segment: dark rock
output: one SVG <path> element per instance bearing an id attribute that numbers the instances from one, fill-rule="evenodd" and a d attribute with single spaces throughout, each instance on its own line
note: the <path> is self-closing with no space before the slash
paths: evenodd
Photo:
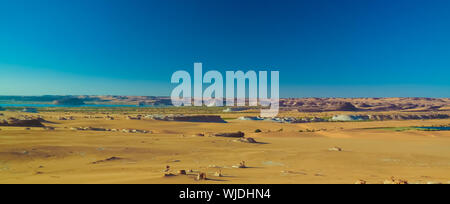
<path id="1" fill-rule="evenodd" d="M 220 137 L 227 137 L 238 138 L 242 138 L 246 135 L 244 133 L 239 131 L 240 132 L 232 133 L 219 133 L 215 134 L 215 136 Z"/>
<path id="2" fill-rule="evenodd" d="M 114 161 L 121 160 L 123 159 L 119 157 L 111 157 L 109 158 L 108 158 L 104 160 L 100 160 L 92 163 L 93 164 L 97 164 L 101 163 Z"/>
<path id="3" fill-rule="evenodd" d="M 21 120 L 14 118 L 9 118 L 7 121 L 3 120 L 3 122 L 0 122 L 0 126 L 4 126 L 21 127 L 45 127 L 38 119 L 22 120 Z"/>
<path id="4" fill-rule="evenodd" d="M 216 123 L 226 123 L 220 116 L 212 115 L 198 115 L 194 116 L 174 115 L 149 115 L 144 118 L 146 118 L 156 120 L 169 121 L 188 122 L 197 122 Z"/>
<path id="5" fill-rule="evenodd" d="M 259 143 L 253 138 L 246 138 L 247 142 L 250 143 Z"/>
<path id="6" fill-rule="evenodd" d="M 213 116 L 205 115 L 201 115 L 199 116 L 177 116 L 173 117 L 174 122 L 175 121 L 188 122 L 203 122 L 220 123 L 225 123 L 225 122 L 220 116 L 216 116 L 212 115 Z"/>

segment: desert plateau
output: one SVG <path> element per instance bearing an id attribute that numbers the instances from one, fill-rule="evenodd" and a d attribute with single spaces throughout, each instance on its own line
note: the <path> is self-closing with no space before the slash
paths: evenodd
<path id="1" fill-rule="evenodd" d="M 450 98 L 315 98 L 281 99 L 280 114 L 275 118 L 259 118 L 259 110 L 249 107 L 187 107 L 175 108 L 166 103 L 168 99 L 163 97 L 80 96 L 70 100 L 61 100 L 78 103 L 72 106 L 51 101 L 58 99 L 24 98 L 14 100 L 15 105 L 7 104 L 11 98 L 3 97 L 0 112 L 0 183 L 139 183 L 162 184 L 297 184 L 301 183 L 372 184 L 394 183 L 427 184 L 450 184 Z M 125 106 L 94 106 L 100 104 L 120 104 Z M 93 106 L 82 106 L 80 101 Z M 40 104 L 33 108 L 32 104 Z"/>

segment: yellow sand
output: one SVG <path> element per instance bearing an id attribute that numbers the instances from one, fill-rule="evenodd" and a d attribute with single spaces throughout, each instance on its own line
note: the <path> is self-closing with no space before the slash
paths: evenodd
<path id="1" fill-rule="evenodd" d="M 368 122 L 283 124 L 269 122 L 232 120 L 225 124 L 126 120 L 118 116 L 116 120 L 110 121 L 103 119 L 85 119 L 78 114 L 75 121 L 59 121 L 55 119 L 47 119 L 59 124 L 45 124 L 57 128 L 53 131 L 38 128 L 0 127 L 0 183 L 210 183 L 219 184 L 252 183 L 353 183 L 361 179 L 371 183 L 381 183 L 392 176 L 407 180 L 411 183 L 441 182 L 447 184 L 450 180 L 450 132 L 446 131 L 437 132 L 409 131 L 398 132 L 389 130 L 365 129 L 376 127 L 397 127 L 450 124 L 450 120 Z M 151 130 L 152 134 L 112 132 L 72 131 L 69 127 L 101 127 L 106 128 Z M 252 137 L 263 144 L 242 143 L 232 138 L 208 137 L 211 133 L 243 131 L 247 137 Z M 173 174 L 180 170 L 192 170 L 191 175 L 168 177 L 162 176 L 167 164 Z M 206 172 L 209 180 L 205 181 L 194 181 L 196 172 Z M 244 160 L 249 168 L 241 169 L 234 167 Z M 48 118 L 57 118 L 58 113 L 41 114 Z M 122 158 L 117 160 L 92 163 L 112 157 Z M 328 151 L 335 146 L 342 148 L 342 152 Z M 213 174 L 221 169 L 223 177 L 217 177 Z M 298 132 L 307 129 L 322 130 L 314 132 Z M 199 133 L 205 133 L 205 137 L 193 136 Z M 253 133 L 257 129 L 261 129 L 263 133 Z"/>

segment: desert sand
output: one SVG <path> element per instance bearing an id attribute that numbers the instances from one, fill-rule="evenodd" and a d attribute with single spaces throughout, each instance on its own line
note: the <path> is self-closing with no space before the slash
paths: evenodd
<path id="1" fill-rule="evenodd" d="M 36 127 L 0 127 L 0 183 L 98 183 L 215 184 L 340 183 L 354 183 L 360 180 L 370 183 L 382 183 L 393 177 L 406 180 L 410 183 L 450 183 L 450 132 L 446 131 L 391 130 L 386 127 L 437 126 L 450 124 L 450 119 L 430 120 L 401 120 L 348 122 L 282 123 L 263 121 L 244 121 L 235 119 L 252 113 L 221 113 L 222 118 L 226 119 L 228 123 L 206 123 L 127 119 L 127 113 L 69 112 L 50 111 L 38 113 L 26 113 L 31 117 L 39 116 L 45 119 L 44 125 L 55 129 Z M 242 131 L 246 138 L 252 138 L 259 143 L 245 143 L 236 138 L 214 137 L 215 133 L 232 132 Z M 3 117 L 17 117 L 23 113 L 2 110 Z M 195 179 L 199 173 L 206 173 L 207 179 L 199 181 Z M 295 111 L 281 113 L 287 117 L 301 114 Z M 78 130 L 73 127 L 92 127 L 86 130 Z M 246 168 L 236 168 L 244 160 Z M 64 120 L 61 116 L 71 116 L 73 120 Z M 188 175 L 178 175 L 180 170 L 185 170 Z M 133 129 L 142 131 L 132 134 Z M 332 112 L 326 115 L 340 114 Z M 100 127 L 102 131 L 95 130 Z"/>

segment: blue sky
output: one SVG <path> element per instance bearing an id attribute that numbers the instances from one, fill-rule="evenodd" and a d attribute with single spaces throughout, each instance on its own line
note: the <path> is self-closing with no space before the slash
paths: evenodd
<path id="1" fill-rule="evenodd" d="M 179 69 L 193 71 L 193 62 L 203 62 L 204 70 L 276 70 L 280 71 L 280 93 L 282 97 L 387 97 L 400 96 L 435 97 L 450 97 L 450 0 L 281 0 L 275 1 L 253 0 L 163 0 L 159 1 L 139 0 L 0 0 L 0 95 L 42 95 L 46 94 L 81 95 L 169 95 L 173 87 L 170 83 L 171 74 Z"/>

